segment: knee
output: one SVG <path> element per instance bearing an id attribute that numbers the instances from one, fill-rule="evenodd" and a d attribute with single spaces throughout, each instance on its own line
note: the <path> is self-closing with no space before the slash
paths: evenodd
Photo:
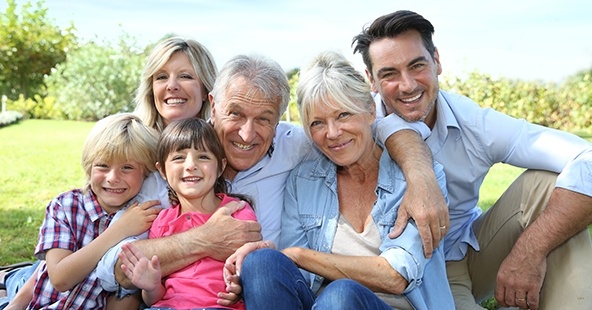
<path id="1" fill-rule="evenodd" d="M 240 277 L 242 282 L 260 279 L 264 280 L 274 276 L 282 263 L 287 257 L 279 251 L 271 249 L 259 249 L 247 255 L 244 260 L 242 266 Z"/>
<path id="2" fill-rule="evenodd" d="M 317 299 L 315 303 L 315 308 L 324 309 L 351 309 L 353 299 L 358 295 L 358 291 L 364 286 L 353 280 L 349 279 L 340 279 L 331 282 L 322 292 Z"/>

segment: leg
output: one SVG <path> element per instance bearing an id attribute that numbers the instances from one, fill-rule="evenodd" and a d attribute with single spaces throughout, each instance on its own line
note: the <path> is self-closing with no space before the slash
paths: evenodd
<path id="1" fill-rule="evenodd" d="M 388 305 L 369 289 L 355 281 L 350 279 L 340 279 L 332 282 L 320 293 L 312 309 L 327 310 L 325 309 L 354 310 L 358 310 L 367 309 L 377 310 L 381 309 L 388 310 L 392 308 Z"/>
<path id="2" fill-rule="evenodd" d="M 542 171 L 529 171 L 521 175 L 500 198 L 492 208 L 478 219 L 473 226 L 481 247 L 481 252 L 469 251 L 468 258 L 469 269 L 473 283 L 473 292 L 478 302 L 491 296 L 495 288 L 497 271 L 524 228 L 531 224 L 546 206 L 555 184 L 556 174 Z M 592 266 L 588 261 L 592 254 L 592 245 L 589 234 L 586 230 L 573 237 L 550 253 L 547 259 L 547 272 L 541 293 L 540 309 L 584 309 L 589 308 L 592 291 L 592 283 L 588 280 L 592 275 Z"/>
<path id="3" fill-rule="evenodd" d="M 446 262 L 446 268 L 448 280 L 454 299 L 456 309 L 463 310 L 481 310 L 485 309 L 476 302 L 472 292 L 472 283 L 468 268 L 467 257 L 460 261 L 452 261 Z"/>
<path id="4" fill-rule="evenodd" d="M 270 309 L 311 309 L 315 297 L 308 283 L 304 278 L 301 272 L 289 258 L 279 251 L 270 249 L 261 249 L 247 255 L 243 263 L 242 270 L 240 276 L 243 289 L 243 295 L 247 309 L 255 309 L 259 310 Z"/>

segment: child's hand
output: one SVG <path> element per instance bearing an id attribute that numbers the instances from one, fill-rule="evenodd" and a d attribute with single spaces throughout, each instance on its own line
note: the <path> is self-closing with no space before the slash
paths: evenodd
<path id="1" fill-rule="evenodd" d="M 135 202 L 126 210 L 124 212 L 120 219 L 111 225 L 109 226 L 117 226 L 118 231 L 122 232 L 125 238 L 126 237 L 138 235 L 148 230 L 162 208 L 152 208 L 160 204 L 158 200 L 152 200 L 139 204 Z"/>
<path id="2" fill-rule="evenodd" d="M 224 267 L 224 278 L 226 285 L 226 292 L 219 292 L 217 296 L 218 296 L 217 304 L 224 306 L 230 306 L 234 304 L 240 300 L 242 291 L 242 287 L 240 284 L 238 275 L 236 275 L 235 264 L 226 263 Z"/>
<path id="3" fill-rule="evenodd" d="M 122 250 L 118 255 L 122 263 L 121 269 L 125 274 L 137 288 L 150 292 L 158 289 L 161 285 L 161 277 L 162 277 L 159 260 L 157 256 L 153 256 L 151 260 L 147 260 L 149 259 L 131 243 L 127 243 L 122 246 Z"/>

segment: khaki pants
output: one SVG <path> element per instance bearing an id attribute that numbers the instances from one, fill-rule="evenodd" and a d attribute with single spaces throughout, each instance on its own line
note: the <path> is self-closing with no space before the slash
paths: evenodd
<path id="1" fill-rule="evenodd" d="M 447 274 L 457 309 L 484 309 L 478 304 L 494 295 L 497 272 L 501 264 L 512 248 L 524 228 L 531 224 L 545 207 L 548 201 L 555 184 L 557 174 L 543 171 L 527 170 L 516 180 L 492 207 L 478 218 L 473 227 L 480 246 L 480 251 L 476 252 L 471 247 L 463 261 L 447 262 Z M 592 243 L 587 229 L 574 236 L 551 252 L 547 258 L 547 271 L 540 297 L 540 310 L 560 309 L 592 309 Z"/>

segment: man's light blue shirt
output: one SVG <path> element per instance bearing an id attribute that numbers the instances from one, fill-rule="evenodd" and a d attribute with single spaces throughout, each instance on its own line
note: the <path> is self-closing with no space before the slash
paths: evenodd
<path id="1" fill-rule="evenodd" d="M 378 180 L 376 190 L 377 199 L 370 214 L 379 231 L 382 241 L 380 248 L 381 254 L 397 272 L 401 274 L 409 283 L 404 293 L 416 309 L 454 309 L 452 297 L 446 276 L 443 246 L 436 248 L 431 259 L 426 259 L 418 230 L 412 222 L 408 223 L 402 235 L 394 239 L 389 238 L 388 234 L 393 228 L 406 187 L 405 177 L 399 167 L 389 157 L 388 152 L 384 151 L 380 159 Z M 281 231 L 280 249 L 293 246 L 303 247 L 322 252 L 331 253 L 339 216 L 339 204 L 337 192 L 337 184 L 336 165 L 323 155 L 316 159 L 302 163 L 293 170 L 287 180 Z M 302 270 L 304 276 L 314 292 L 318 291 L 324 279 L 319 276 Z M 441 165 L 435 164 L 435 170 L 439 185 L 446 196 L 445 177 Z"/>
<path id="2" fill-rule="evenodd" d="M 461 260 L 465 255 L 469 245 L 479 251 L 478 242 L 472 230 L 472 224 L 482 212 L 477 205 L 479 198 L 479 190 L 490 168 L 497 163 L 504 163 L 523 168 L 545 170 L 559 173 L 556 186 L 574 191 L 592 197 L 592 143 L 569 133 L 530 123 L 522 119 L 517 119 L 488 108 L 482 108 L 469 98 L 456 94 L 440 91 L 436 104 L 437 116 L 435 125 L 426 142 L 432 151 L 434 159 L 443 165 L 447 181 L 451 227 L 443 242 L 447 260 Z M 382 120 L 384 132 L 400 130 L 400 118 L 393 113 Z M 390 120 L 396 120 L 388 130 Z M 383 108 L 381 103 L 378 108 Z"/>

